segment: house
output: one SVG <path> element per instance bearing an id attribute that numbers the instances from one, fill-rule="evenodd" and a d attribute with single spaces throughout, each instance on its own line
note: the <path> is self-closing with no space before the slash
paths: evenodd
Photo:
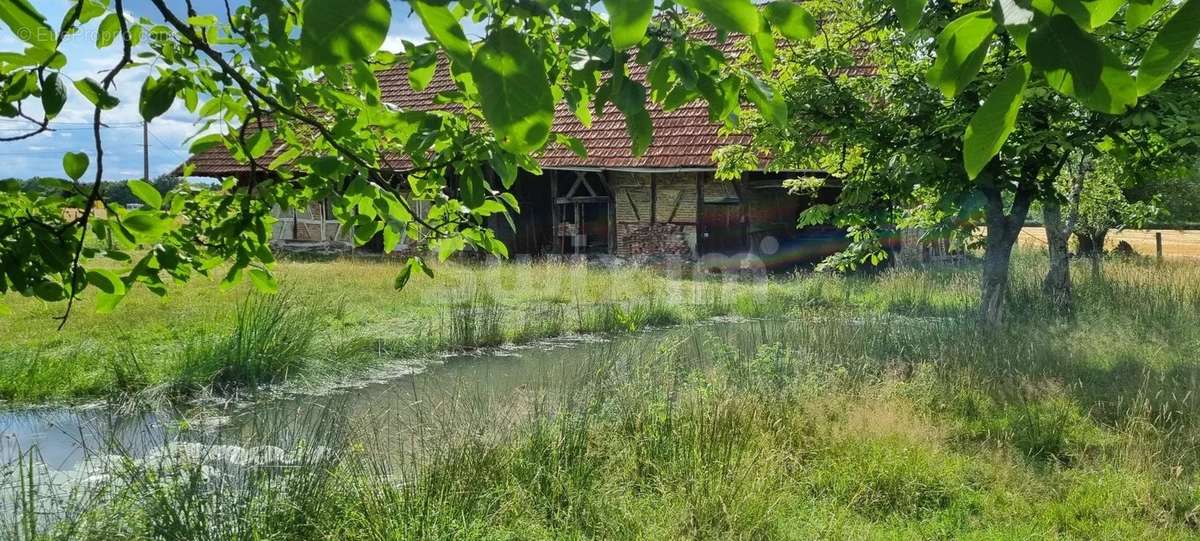
<path id="1" fill-rule="evenodd" d="M 747 135 L 722 135 L 721 126 L 709 121 L 706 103 L 696 101 L 669 112 L 650 106 L 654 135 L 650 148 L 641 156 L 633 156 L 623 115 L 611 104 L 586 128 L 563 103 L 557 108 L 553 130 L 581 139 L 588 152 L 584 158 L 561 146 L 552 146 L 538 159 L 545 173 L 537 177 L 523 171 L 512 190 L 523 211 L 514 217 L 515 230 L 501 217 L 491 225 L 514 257 L 568 254 L 630 258 L 678 258 L 700 261 L 743 260 L 748 255 L 770 267 L 783 268 L 815 263 L 846 246 L 845 232 L 831 227 L 796 228 L 798 214 L 813 204 L 834 201 L 839 190 L 832 183 L 811 196 L 792 195 L 782 185 L 782 181 L 800 175 L 820 175 L 812 171 L 751 171 L 738 182 L 716 181 L 713 153 L 722 146 L 746 141 Z M 307 211 L 281 211 L 274 238 L 284 243 L 325 243 L 349 240 L 325 204 L 317 204 Z M 407 66 L 400 65 L 378 74 L 383 100 L 404 109 L 425 110 L 436 108 L 435 95 L 454 86 L 444 61 L 429 86 L 415 92 L 408 83 Z M 223 178 L 233 176 L 245 180 L 251 169 L 235 160 L 219 146 L 192 157 L 193 175 Z"/>

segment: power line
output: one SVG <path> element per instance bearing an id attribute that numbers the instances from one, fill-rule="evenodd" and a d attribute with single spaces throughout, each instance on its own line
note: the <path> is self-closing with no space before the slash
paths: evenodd
<path id="1" fill-rule="evenodd" d="M 174 154 L 179 158 L 183 160 L 188 159 L 184 155 L 179 152 L 178 148 L 174 148 L 164 142 L 150 129 L 149 133 L 161 147 L 168 150 Z"/>
<path id="2" fill-rule="evenodd" d="M 82 127 L 91 128 L 94 124 L 91 122 L 73 122 L 57 121 L 51 120 L 48 125 L 53 126 Z M 11 125 L 36 126 L 37 124 L 29 121 L 14 119 L 0 119 L 0 126 L 7 124 Z M 123 127 L 132 126 L 140 126 L 140 122 L 102 122 L 100 126 L 119 126 Z"/>

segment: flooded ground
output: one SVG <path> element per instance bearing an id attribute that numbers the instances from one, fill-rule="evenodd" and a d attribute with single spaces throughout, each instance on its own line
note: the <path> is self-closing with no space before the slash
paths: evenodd
<path id="1" fill-rule="evenodd" d="M 305 446 L 340 444 L 394 458 L 409 458 L 427 445 L 443 445 L 459 436 L 498 436 L 533 415 L 550 414 L 578 391 L 581 384 L 616 359 L 653 354 L 655 350 L 691 342 L 699 349 L 701 339 L 734 342 L 767 332 L 763 322 L 722 322 L 686 328 L 649 331 L 611 338 L 576 336 L 447 356 L 430 361 L 389 367 L 370 379 L 340 382 L 326 388 L 267 392 L 252 402 L 126 413 L 103 405 L 84 407 L 45 407 L 0 412 L 0 469 L 14 470 L 19 459 L 55 474 L 87 476 L 97 468 L 96 461 L 113 461 L 120 457 L 141 461 L 182 454 L 207 462 L 244 463 L 288 463 Z"/>

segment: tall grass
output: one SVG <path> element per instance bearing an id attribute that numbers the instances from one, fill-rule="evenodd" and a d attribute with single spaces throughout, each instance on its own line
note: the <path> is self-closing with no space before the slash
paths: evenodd
<path id="1" fill-rule="evenodd" d="M 237 307 L 232 328 L 227 334 L 197 339 L 185 347 L 180 363 L 178 384 L 194 388 L 213 388 L 221 391 L 279 381 L 303 369 L 311 354 L 314 336 L 319 324 L 297 298 L 285 293 L 265 296 L 251 295 Z"/>
<path id="2" fill-rule="evenodd" d="M 283 322 L 269 323 L 267 314 L 241 314 L 251 293 L 246 287 L 224 292 L 202 278 L 180 287 L 162 299 L 137 288 L 112 316 L 76 311 L 64 332 L 54 332 L 54 306 L 12 299 L 14 315 L 3 318 L 0 333 L 0 399 L 23 403 L 140 394 L 147 390 L 189 393 L 243 389 L 285 377 L 304 381 L 353 376 L 398 359 L 414 360 L 438 352 L 537 340 L 572 333 L 618 333 L 696 321 L 719 315 L 778 316 L 793 308 L 782 293 L 799 282 L 787 277 L 776 284 L 694 281 L 670 277 L 645 269 L 603 269 L 558 263 L 438 266 L 436 280 L 418 276 L 400 293 L 389 287 L 398 268 L 396 262 L 348 258 L 329 261 L 282 261 L 277 271 L 298 308 L 312 325 L 308 354 L 292 355 L 285 344 L 282 355 L 304 360 L 276 365 L 239 338 L 258 331 L 243 324 L 260 317 L 268 325 L 289 326 Z"/>
<path id="3" fill-rule="evenodd" d="M 885 273 L 875 278 L 808 277 L 749 291 L 695 292 L 690 310 L 770 314 L 785 309 L 790 316 L 667 331 L 613 343 L 548 387 L 527 386 L 509 396 L 475 396 L 470 389 L 420 389 L 418 381 L 446 383 L 452 378 L 411 379 L 412 393 L 384 415 L 362 418 L 337 408 L 309 408 L 326 414 L 318 423 L 285 418 L 224 443 L 249 447 L 269 442 L 285 450 L 329 448 L 316 459 L 223 472 L 194 463 L 168 475 L 158 463 L 129 461 L 115 472 L 102 497 L 75 504 L 50 523 L 5 518 L 0 533 L 48 539 L 435 539 L 778 539 L 782 538 L 1189 539 L 1200 537 L 1200 411 L 1197 407 L 1200 272 L 1192 267 L 1134 262 L 1110 264 L 1103 281 L 1079 276 L 1077 311 L 1067 319 L 1040 308 L 1040 259 L 1022 255 L 1012 282 L 1013 323 L 1002 329 L 983 329 L 974 322 L 971 270 Z M 683 312 L 644 293 L 606 303 L 557 303 L 551 330 L 579 327 L 604 332 L 656 326 Z M 540 336 L 536 313 L 503 311 L 501 327 Z M 25 510 L 45 506 L 36 475 L 1 502 L 28 501 Z M 485 337 L 488 323 L 474 316 L 459 337 Z M 461 299 L 473 315 L 492 310 L 473 294 Z"/>
<path id="4" fill-rule="evenodd" d="M 432 538 L 489 539 L 777 539 L 781 538 L 1190 539 L 1200 536 L 1200 416 L 1194 402 L 1197 328 L 1180 325 L 1196 319 L 1199 284 L 1173 277 L 1191 270 L 1147 267 L 1112 270 L 1105 282 L 1080 281 L 1077 315 L 1069 320 L 1018 304 L 1025 318 L 1004 329 L 980 329 L 961 289 L 940 290 L 907 273 L 884 274 L 872 284 L 884 290 L 864 295 L 865 282 L 830 277 L 791 293 L 800 305 L 819 307 L 788 318 L 679 329 L 612 344 L 552 386 L 479 402 L 465 390 L 427 396 L 414 379 L 411 406 L 349 429 L 338 413 L 309 439 L 339 449 L 337 460 L 286 470 L 258 469 L 247 484 L 186 483 L 168 491 L 150 482 L 88 508 L 93 519 L 64 520 L 59 527 L 75 536 L 168 538 L 393 539 Z M 1039 300 L 1035 271 L 1021 270 L 1014 280 L 1013 299 Z M 929 280 L 965 284 L 967 278 L 952 272 Z M 188 509 L 187 520 L 164 521 L 171 509 Z"/>

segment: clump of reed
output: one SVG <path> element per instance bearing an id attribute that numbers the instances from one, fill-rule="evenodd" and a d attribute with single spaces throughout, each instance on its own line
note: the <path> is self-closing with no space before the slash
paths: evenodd
<path id="1" fill-rule="evenodd" d="M 459 349 L 474 348 L 503 344 L 505 340 L 504 327 L 505 309 L 495 298 L 482 288 L 475 288 L 459 300 L 450 303 L 442 313 L 442 323 L 448 347 Z"/>
<path id="2" fill-rule="evenodd" d="M 179 375 L 175 385 L 193 389 L 211 388 L 221 392 L 230 392 L 263 384 L 282 381 L 290 375 L 300 372 L 311 359 L 315 336 L 321 324 L 302 300 L 286 292 L 272 295 L 249 295 L 235 310 L 231 328 L 222 334 L 195 339 L 186 345 L 179 360 Z"/>

